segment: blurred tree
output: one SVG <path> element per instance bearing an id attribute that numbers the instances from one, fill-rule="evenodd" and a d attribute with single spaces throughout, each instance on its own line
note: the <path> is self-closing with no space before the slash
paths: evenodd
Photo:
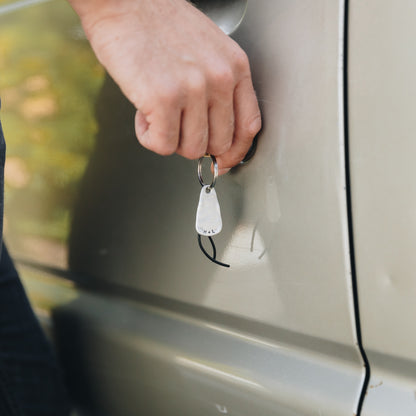
<path id="1" fill-rule="evenodd" d="M 76 15 L 65 1 L 52 1 L 2 14 L 0 6 L 0 95 L 2 99 L 2 121 L 7 143 L 6 180 L 6 230 L 8 240 L 18 245 L 19 236 L 30 236 L 63 242 L 67 239 L 72 205 L 76 195 L 77 184 L 82 176 L 93 147 L 97 126 L 94 114 L 94 103 L 104 78 L 104 71 L 97 61 L 89 46 Z M 13 212 L 9 219 L 7 212 Z"/>

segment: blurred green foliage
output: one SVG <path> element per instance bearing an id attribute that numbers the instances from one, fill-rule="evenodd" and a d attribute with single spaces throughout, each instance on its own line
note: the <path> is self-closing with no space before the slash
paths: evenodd
<path id="1" fill-rule="evenodd" d="M 15 240 L 22 236 L 30 235 L 65 242 L 68 236 L 71 209 L 76 196 L 77 185 L 82 176 L 93 148 L 97 126 L 94 114 L 94 104 L 104 78 L 104 71 L 95 58 L 85 37 L 77 17 L 65 1 L 56 0 L 24 8 L 0 16 L 0 95 L 2 99 L 1 117 L 7 144 L 6 173 L 6 231 L 8 240 Z"/>

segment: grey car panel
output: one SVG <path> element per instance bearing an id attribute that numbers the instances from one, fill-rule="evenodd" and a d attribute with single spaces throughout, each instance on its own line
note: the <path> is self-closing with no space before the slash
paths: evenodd
<path id="1" fill-rule="evenodd" d="M 100 127 L 96 148 L 82 182 L 78 206 L 75 210 L 70 243 L 70 265 L 73 270 L 121 285 L 247 318 L 331 341 L 352 345 L 356 343 L 352 305 L 345 195 L 340 74 L 339 7 L 332 2 L 312 3 L 296 2 L 249 4 L 246 15 L 235 36 L 251 57 L 256 90 L 263 109 L 265 124 L 255 158 L 246 166 L 218 181 L 217 189 L 223 213 L 224 231 L 218 238 L 222 259 L 232 265 L 230 271 L 217 267 L 202 257 L 196 242 L 194 222 L 199 189 L 195 164 L 174 157 L 167 160 L 136 147 L 132 130 L 126 132 L 130 140 L 123 144 L 117 134 L 131 117 L 131 112 L 115 113 L 113 109 L 123 101 L 109 81 L 101 94 L 115 103 L 101 109 L 97 116 Z"/>
<path id="2" fill-rule="evenodd" d="M 208 262 L 197 247 L 194 220 L 199 189 L 195 164 L 177 157 L 161 158 L 139 147 L 133 133 L 134 110 L 111 80 L 107 77 L 97 97 L 90 93 L 89 109 L 95 105 L 98 129 L 86 169 L 76 182 L 77 198 L 70 210 L 69 232 L 63 246 L 49 245 L 47 237 L 35 240 L 43 249 L 34 257 L 33 235 L 25 229 L 10 226 L 7 236 L 18 258 L 34 303 L 56 324 L 57 343 L 74 392 L 88 413 L 108 411 L 112 416 L 135 414 L 141 410 L 151 414 L 209 414 L 350 415 L 356 411 L 364 376 L 363 362 L 358 352 L 350 265 L 345 183 L 343 105 L 343 62 L 344 2 L 322 1 L 249 1 L 245 10 L 239 2 L 224 3 L 224 11 L 237 41 L 244 47 L 251 61 L 254 83 L 265 120 L 255 158 L 218 181 L 217 189 L 223 213 L 224 231 L 216 238 L 221 259 L 231 264 L 229 271 Z M 51 11 L 64 21 L 71 12 L 54 1 L 34 7 L 45 11 L 36 18 Z M 5 218 L 19 217 L 27 207 L 14 205 Z M 85 43 L 76 25 L 64 35 Z M 93 134 L 88 128 L 77 131 L 88 142 Z M 45 254 L 47 246 L 57 250 L 62 258 Z M 219 5 L 212 17 L 217 20 L 221 9 Z M 76 120 L 77 112 L 67 115 Z M 41 57 L 44 50 L 33 52 Z M 20 15 L 13 15 L 18 25 Z"/>
<path id="3" fill-rule="evenodd" d="M 415 221 L 416 199 L 413 191 L 416 168 L 414 157 L 416 153 L 414 99 L 416 95 L 415 73 L 416 69 L 416 51 L 413 45 L 415 33 L 416 4 L 412 1 L 370 1 L 362 2 L 352 0 L 351 5 L 349 61 L 350 122 L 351 170 L 354 238 L 356 249 L 356 261 L 362 324 L 363 342 L 371 363 L 371 379 L 362 415 L 413 415 L 416 411 L 415 389 L 416 383 L 416 332 L 414 328 L 416 313 L 416 281 L 414 277 L 416 237 Z"/>

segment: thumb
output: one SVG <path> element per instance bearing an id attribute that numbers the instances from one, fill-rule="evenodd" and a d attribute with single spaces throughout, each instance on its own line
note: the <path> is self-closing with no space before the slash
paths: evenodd
<path id="1" fill-rule="evenodd" d="M 149 127 L 149 123 L 147 122 L 145 117 L 141 111 L 137 110 L 135 118 L 135 127 L 136 135 L 139 141 L 143 140 L 144 136 L 148 136 L 144 133 L 148 132 Z"/>

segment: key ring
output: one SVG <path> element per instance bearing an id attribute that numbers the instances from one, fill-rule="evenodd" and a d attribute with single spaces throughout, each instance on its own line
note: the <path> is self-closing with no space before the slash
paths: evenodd
<path id="1" fill-rule="evenodd" d="M 220 232 L 222 228 L 222 223 L 221 214 L 216 192 L 214 188 L 218 177 L 218 165 L 215 156 L 208 154 L 198 159 L 198 179 L 202 187 L 196 216 L 196 229 L 198 236 L 198 243 L 201 250 L 205 256 L 213 262 L 220 266 L 227 267 L 231 266 L 216 259 L 217 254 L 215 244 L 212 237 Z M 202 165 L 203 161 L 206 157 L 211 158 L 213 166 L 213 178 L 210 185 L 206 184 L 202 176 Z M 207 237 L 211 244 L 213 254 L 211 256 L 204 247 L 202 240 L 202 236 Z"/>
<path id="2" fill-rule="evenodd" d="M 211 190 L 215 187 L 216 181 L 218 177 L 218 164 L 214 155 L 206 154 L 205 156 L 201 157 L 198 161 L 198 179 L 202 187 L 203 186 L 209 185 L 204 182 L 204 180 L 202 176 L 202 163 L 204 159 L 205 158 L 210 157 L 212 161 L 214 167 L 214 171 L 213 178 L 211 183 L 208 187 L 207 189 Z"/>

